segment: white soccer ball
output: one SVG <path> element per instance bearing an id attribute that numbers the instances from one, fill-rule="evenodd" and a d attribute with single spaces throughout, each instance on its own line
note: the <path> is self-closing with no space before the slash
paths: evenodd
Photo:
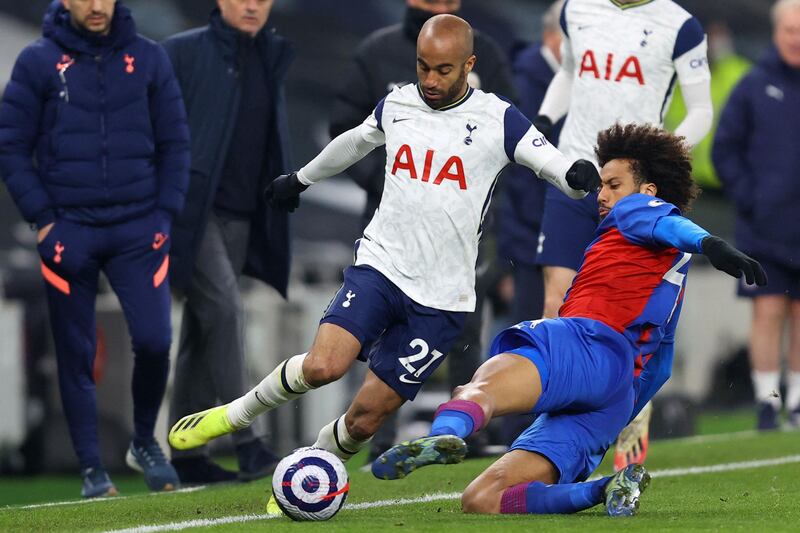
<path id="1" fill-rule="evenodd" d="M 302 521 L 316 521 L 327 520 L 334 516 L 342 507 L 349 491 L 349 479 L 344 465 L 338 457 L 324 449 L 312 447 L 304 447 L 296 450 L 279 462 L 275 470 L 272 480 L 273 495 L 282 511 L 293 520 Z"/>

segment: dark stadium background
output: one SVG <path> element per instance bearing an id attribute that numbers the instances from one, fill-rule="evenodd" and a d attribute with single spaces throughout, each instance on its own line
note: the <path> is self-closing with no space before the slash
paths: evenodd
<path id="1" fill-rule="evenodd" d="M 338 79 L 354 48 L 361 38 L 373 30 L 401 20 L 405 4 L 404 0 L 277 0 L 268 24 L 295 43 L 298 54 L 289 74 L 288 95 L 295 164 L 303 164 L 315 155 L 325 140 L 326 118 Z M 507 50 L 517 41 L 532 41 L 538 37 L 539 16 L 550 2 L 536 0 L 463 0 L 462 13 L 474 26 L 491 35 Z M 677 0 L 705 23 L 722 18 L 729 23 L 736 37 L 737 51 L 750 58 L 756 58 L 769 38 L 768 0 Z M 214 0 L 129 0 L 125 3 L 132 8 L 140 32 L 157 40 L 179 31 L 205 23 L 209 12 L 216 4 Z M 341 191 L 346 198 L 332 199 L 328 202 L 307 202 L 294 218 L 294 235 L 305 241 L 337 241 L 348 245 L 357 237 L 359 226 L 357 205 L 345 210 L 336 207 L 349 201 L 348 188 Z M 22 23 L 38 27 L 50 0 L 0 0 L 0 13 L 17 18 Z M 17 213 L 3 190 L 0 202 L 0 250 L 7 250 L 14 245 L 11 231 Z M 729 222 L 711 221 L 712 228 L 727 229 Z M 697 212 L 707 211 L 698 207 Z"/>
<path id="2" fill-rule="evenodd" d="M 289 73 L 287 89 L 294 161 L 297 167 L 310 160 L 327 141 L 327 115 L 339 80 L 357 43 L 372 30 L 401 21 L 405 7 L 405 0 L 276 0 L 268 24 L 295 43 L 298 55 Z M 344 176 L 332 179 L 307 197 L 292 219 L 294 255 L 293 275 L 296 282 L 333 281 L 352 256 L 352 244 L 359 234 L 363 194 Z M 6 298 L 40 303 L 26 306 L 25 358 L 29 393 L 50 399 L 42 409 L 53 408 L 52 370 L 36 365 L 54 364 L 37 258 L 33 244 L 36 235 L 21 220 L 4 187 L 0 186 L 0 277 Z M 707 24 L 721 19 L 733 30 L 737 53 L 755 60 L 770 42 L 769 0 L 675 0 Z M 493 36 L 506 50 L 519 41 L 537 40 L 541 15 L 551 2 L 540 0 L 464 0 L 461 14 L 477 28 Z M 124 0 L 133 12 L 140 32 L 156 40 L 206 22 L 215 0 Z M 0 0 L 0 59 L 11 62 L 26 42 L 9 43 L 10 33 L 29 33 L 31 40 L 39 34 L 42 17 L 50 0 Z M 706 190 L 690 216 L 713 232 L 728 238 L 732 237 L 733 212 L 720 191 Z M 741 351 L 731 364 L 716 373 L 717 402 L 749 402 L 751 397 L 746 358 Z M 44 434 L 28 439 L 35 446 L 24 453 L 30 461 L 43 454 L 36 446 L 52 446 Z M 0 471 L 17 470 L 0 455 Z M 11 72 L 0 71 L 0 91 Z M 738 380 L 735 394 L 727 391 L 734 380 Z"/>

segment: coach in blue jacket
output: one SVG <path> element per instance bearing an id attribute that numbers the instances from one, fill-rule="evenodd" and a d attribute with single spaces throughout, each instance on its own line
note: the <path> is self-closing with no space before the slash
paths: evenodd
<path id="1" fill-rule="evenodd" d="M 288 42 L 265 27 L 273 1 L 218 0 L 208 25 L 168 38 L 163 44 L 175 68 L 186 105 L 192 141 L 191 175 L 186 207 L 174 226 L 171 284 L 186 295 L 179 344 L 170 416 L 173 423 L 183 416 L 215 404 L 230 402 L 248 390 L 244 369 L 244 314 L 238 282 L 242 273 L 264 281 L 285 296 L 289 269 L 288 221 L 286 212 L 269 209 L 260 195 L 269 181 L 289 171 L 288 136 L 283 83 L 294 53 Z M 183 452 L 173 451 L 173 463 L 183 482 L 209 483 L 234 480 L 236 476 L 210 460 L 204 448 Z M 270 474 L 278 459 L 248 430 L 234 435 L 240 478 L 247 480 Z"/>
<path id="2" fill-rule="evenodd" d="M 734 203 L 736 211 L 736 237 L 738 247 L 758 260 L 769 274 L 769 284 L 764 287 L 747 286 L 743 281 L 739 284 L 738 295 L 753 298 L 753 319 L 749 349 L 753 382 L 758 406 L 758 429 L 777 429 L 781 402 L 779 396 L 781 342 L 787 320 L 791 334 L 788 349 L 788 367 L 786 404 L 790 424 L 800 428 L 800 227 L 797 223 L 800 203 L 800 52 L 800 3 L 796 0 L 780 0 L 773 6 L 774 44 L 748 75 L 743 78 L 730 96 L 721 116 L 712 151 L 713 161 L 726 193 Z"/>
<path id="3" fill-rule="evenodd" d="M 95 305 L 99 273 L 104 272 L 119 299 L 127 319 L 135 358 L 132 383 L 135 433 L 126 458 L 129 466 L 143 471 L 150 490 L 171 490 L 179 480 L 152 435 L 167 381 L 171 336 L 168 274 L 171 222 L 183 206 L 189 166 L 188 131 L 180 92 L 166 53 L 155 43 L 138 35 L 129 9 L 114 0 L 54 0 L 45 15 L 42 37 L 23 50 L 18 58 L 0 108 L 0 172 L 23 217 L 38 228 L 38 249 L 48 297 L 63 407 L 82 472 L 84 498 L 113 494 L 117 491 L 104 470 L 99 456 L 93 364 L 96 350 Z"/>

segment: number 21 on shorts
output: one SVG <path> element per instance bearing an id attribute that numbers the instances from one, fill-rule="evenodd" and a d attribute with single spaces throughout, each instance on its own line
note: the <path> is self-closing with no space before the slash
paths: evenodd
<path id="1" fill-rule="evenodd" d="M 408 372 L 400 376 L 400 381 L 413 384 L 418 384 L 422 382 L 416 380 L 412 380 L 411 377 L 418 378 L 436 361 L 444 357 L 444 354 L 436 349 L 430 350 L 427 342 L 422 339 L 418 338 L 413 340 L 408 345 L 418 352 L 406 357 L 398 357 L 400 363 Z M 414 363 L 419 363 L 430 356 L 429 360 L 420 366 L 414 366 Z"/>

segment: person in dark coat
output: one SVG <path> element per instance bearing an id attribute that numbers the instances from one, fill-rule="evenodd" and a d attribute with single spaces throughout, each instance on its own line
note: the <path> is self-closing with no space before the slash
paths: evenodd
<path id="1" fill-rule="evenodd" d="M 736 238 L 738 247 L 761 262 L 770 277 L 767 287 L 756 287 L 740 282 L 737 294 L 753 299 L 753 310 L 749 351 L 753 384 L 758 408 L 758 429 L 777 429 L 781 404 L 779 395 L 781 350 L 784 328 L 788 322 L 790 333 L 788 356 L 787 394 L 785 401 L 790 426 L 800 427 L 800 229 L 796 224 L 800 193 L 798 178 L 800 174 L 800 130 L 797 126 L 800 115 L 800 6 L 799 0 L 780 0 L 773 6 L 774 43 L 749 74 L 742 79 L 731 94 L 721 116 L 712 151 L 713 161 L 726 193 L 733 203 L 736 211 Z"/>
<path id="2" fill-rule="evenodd" d="M 396 86 L 401 86 L 417 81 L 416 64 L 408 59 L 416 57 L 417 38 L 424 23 L 436 14 L 456 14 L 461 6 L 461 0 L 407 0 L 404 22 L 376 30 L 362 41 L 355 52 L 352 65 L 337 93 L 331 113 L 329 133 L 334 137 L 360 124 L 372 111 L 377 103 Z M 486 251 L 486 241 L 492 239 L 490 230 L 484 232 L 478 263 L 477 298 L 476 311 L 469 316 L 460 339 L 455 342 L 453 350 L 448 359 L 448 381 L 450 389 L 468 381 L 482 360 L 480 336 L 481 331 L 483 299 L 493 274 L 492 259 Z M 516 96 L 507 59 L 498 45 L 487 35 L 474 30 L 474 52 L 479 59 L 467 79 L 470 86 L 514 100 Z M 347 171 L 348 175 L 368 194 L 361 224 L 366 227 L 379 203 L 383 192 L 386 151 L 382 146 Z M 394 419 L 383 425 L 374 439 L 369 458 L 373 459 L 394 444 L 397 423 Z M 478 451 L 482 446 L 473 444 L 471 450 Z"/>
<path id="3" fill-rule="evenodd" d="M 242 273 L 264 281 L 285 296 L 289 269 L 288 221 L 286 213 L 270 209 L 259 195 L 271 179 L 288 171 L 288 134 L 283 83 L 294 53 L 290 43 L 265 27 L 273 1 L 243 2 L 232 0 L 219 0 L 207 26 L 175 35 L 162 43 L 175 67 L 186 105 L 192 139 L 192 167 L 186 206 L 173 229 L 173 287 L 185 295 L 185 300 L 170 415 L 172 422 L 202 407 L 231 401 L 247 391 L 244 351 L 244 314 L 239 282 Z M 271 474 L 277 459 L 250 430 L 234 435 L 240 479 L 249 480 Z M 183 482 L 206 483 L 229 481 L 238 476 L 213 462 L 204 448 L 187 452 L 173 451 L 173 462 Z"/>
<path id="4" fill-rule="evenodd" d="M 180 484 L 177 476 L 154 438 L 154 428 L 168 379 L 171 332 L 168 273 L 171 223 L 183 207 L 189 168 L 188 132 L 184 107 L 171 65 L 162 47 L 138 35 L 129 9 L 114 0 L 53 0 L 45 16 L 42 37 L 21 52 L 0 105 L 0 173 L 24 218 L 38 228 L 38 250 L 48 298 L 63 409 L 81 469 L 83 497 L 111 496 L 117 492 L 101 462 L 98 440 L 94 368 L 96 349 L 95 301 L 100 271 L 104 272 L 121 303 L 132 339 L 134 358 L 132 386 L 135 431 L 126 459 L 130 467 L 143 471 L 150 490 L 172 490 Z"/>

